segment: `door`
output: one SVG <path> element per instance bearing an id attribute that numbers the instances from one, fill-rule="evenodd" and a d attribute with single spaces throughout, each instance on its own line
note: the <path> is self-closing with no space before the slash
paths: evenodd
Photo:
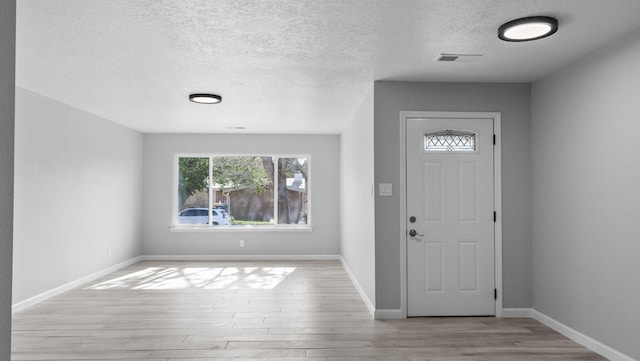
<path id="1" fill-rule="evenodd" d="M 407 316 L 454 316 L 495 315 L 494 241 L 495 237 L 494 192 L 494 119 L 453 119 L 407 118 L 406 130 L 407 208 Z"/>

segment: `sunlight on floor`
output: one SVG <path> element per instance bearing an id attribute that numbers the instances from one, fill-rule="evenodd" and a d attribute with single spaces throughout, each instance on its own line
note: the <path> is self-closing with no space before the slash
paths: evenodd
<path id="1" fill-rule="evenodd" d="M 184 268 L 172 267 L 148 267 L 148 268 L 90 286 L 85 289 L 92 290 L 120 289 L 143 290 L 167 290 L 191 288 L 210 289 L 233 289 L 237 288 L 270 289 L 274 288 L 297 269 L 293 267 L 188 267 Z"/>

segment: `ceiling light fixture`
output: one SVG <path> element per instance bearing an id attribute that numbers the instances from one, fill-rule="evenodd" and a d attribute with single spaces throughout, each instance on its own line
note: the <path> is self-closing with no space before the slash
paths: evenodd
<path id="1" fill-rule="evenodd" d="M 223 98 L 219 95 L 206 93 L 194 93 L 189 95 L 189 100 L 192 102 L 202 104 L 216 104 L 221 102 Z"/>
<path id="2" fill-rule="evenodd" d="M 558 20 L 552 17 L 544 16 L 534 16 L 532 17 L 526 17 L 507 22 L 501 26 L 498 31 L 498 37 L 504 41 L 517 42 L 531 41 L 547 37 L 555 33 L 558 29 Z"/>

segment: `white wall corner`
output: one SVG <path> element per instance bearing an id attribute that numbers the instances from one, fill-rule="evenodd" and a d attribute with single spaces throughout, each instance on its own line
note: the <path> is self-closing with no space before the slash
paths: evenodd
<path id="1" fill-rule="evenodd" d="M 375 316 L 375 308 L 373 304 L 362 288 L 357 279 L 350 269 L 342 256 L 339 256 L 339 260 L 341 261 L 343 267 L 347 273 L 359 294 L 364 302 L 373 318 Z"/>
<path id="2" fill-rule="evenodd" d="M 560 322 L 532 308 L 531 313 L 532 318 L 549 327 L 576 342 L 612 361 L 638 361 L 631 357 L 620 352 L 588 336 L 583 334 Z"/>
<path id="3" fill-rule="evenodd" d="M 503 308 L 502 311 L 502 317 L 505 318 L 532 318 L 532 311 L 534 311 L 530 308 Z"/>
<path id="4" fill-rule="evenodd" d="M 143 257 L 135 257 L 114 265 L 67 283 L 60 286 L 27 299 L 12 305 L 12 314 L 26 309 L 51 298 L 90 282 L 128 266 L 141 261 Z"/>

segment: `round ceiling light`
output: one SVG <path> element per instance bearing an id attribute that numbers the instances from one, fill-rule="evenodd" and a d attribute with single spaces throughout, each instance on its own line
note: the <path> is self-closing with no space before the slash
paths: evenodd
<path id="1" fill-rule="evenodd" d="M 534 16 L 532 17 L 526 17 L 507 22 L 501 26 L 498 31 L 498 37 L 504 41 L 517 42 L 522 42 L 540 39 L 554 34 L 558 29 L 558 20 L 554 18 L 545 16 Z"/>
<path id="2" fill-rule="evenodd" d="M 223 98 L 219 95 L 206 93 L 194 93 L 189 95 L 189 100 L 192 102 L 202 104 L 216 104 L 221 102 Z"/>

